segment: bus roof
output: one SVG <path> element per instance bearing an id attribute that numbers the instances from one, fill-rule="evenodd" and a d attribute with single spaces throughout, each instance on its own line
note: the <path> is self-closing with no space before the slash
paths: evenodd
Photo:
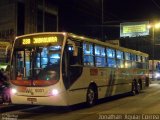
<path id="1" fill-rule="evenodd" d="M 116 45 L 110 44 L 112 43 L 103 42 L 97 39 L 94 39 L 86 37 L 80 36 L 70 33 L 69 32 L 69 36 L 79 39 L 83 40 L 84 41 L 90 42 L 104 46 L 105 46 L 119 50 L 130 53 L 132 53 L 143 56 L 147 57 L 150 56 L 146 53 L 142 52 L 127 48 L 118 46 Z"/>
<path id="2" fill-rule="evenodd" d="M 68 37 L 72 37 L 76 39 L 79 39 L 80 40 L 89 42 L 97 44 L 104 46 L 105 46 L 119 50 L 130 53 L 136 54 L 142 56 L 148 57 L 149 55 L 146 53 L 139 51 L 123 47 L 121 47 L 116 45 L 110 44 L 112 43 L 103 42 L 97 39 L 90 38 L 88 37 L 82 36 L 75 34 L 67 32 L 42 32 L 40 33 L 36 33 L 28 34 L 20 36 L 17 36 L 16 39 L 23 37 L 25 37 L 37 35 L 53 34 L 62 34 L 67 36 Z"/>

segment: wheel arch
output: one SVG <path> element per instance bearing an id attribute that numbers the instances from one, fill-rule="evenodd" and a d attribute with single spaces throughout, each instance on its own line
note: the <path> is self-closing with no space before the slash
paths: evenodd
<path id="1" fill-rule="evenodd" d="M 91 81 L 88 87 L 89 89 L 89 87 L 93 87 L 94 90 L 96 94 L 96 98 L 98 99 L 98 88 L 97 84 L 93 81 Z"/>
<path id="2" fill-rule="evenodd" d="M 141 91 L 143 88 L 143 83 L 141 77 L 140 79 L 139 77 L 138 82 L 140 86 Z"/>

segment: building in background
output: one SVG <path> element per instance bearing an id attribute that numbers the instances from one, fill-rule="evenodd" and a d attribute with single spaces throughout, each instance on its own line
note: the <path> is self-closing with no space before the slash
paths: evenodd
<path id="1" fill-rule="evenodd" d="M 62 31 L 73 32 L 73 33 L 94 38 L 99 39 L 103 38 L 108 41 L 112 39 L 116 39 L 119 40 L 120 45 L 128 48 L 137 50 L 148 53 L 150 55 L 150 59 L 152 59 L 152 50 L 153 46 L 151 33 L 146 27 L 147 21 L 137 22 L 122 23 L 120 29 L 119 28 L 120 25 L 105 25 L 103 27 L 103 32 L 102 33 L 101 19 L 101 2 L 99 1 L 90 2 L 85 0 L 78 1 L 70 0 L 69 1 L 63 0 L 0 0 L 0 41 L 5 41 L 12 42 L 16 36 L 31 33 L 39 32 Z M 159 32 L 155 31 L 155 41 L 154 59 L 160 59 L 160 54 L 158 54 L 160 50 L 159 48 L 160 42 L 160 38 L 158 34 Z M 132 37 L 126 36 L 130 34 L 130 33 L 134 33 Z M 124 27 L 123 34 L 119 32 L 123 30 Z M 145 36 L 141 36 L 142 31 Z M 123 35 L 126 37 L 120 37 L 120 35 Z M 158 44 L 156 41 L 159 41 Z"/>
<path id="2" fill-rule="evenodd" d="M 0 40 L 3 41 L 8 41 L 10 42 L 13 38 L 14 40 L 14 37 L 17 32 L 17 19 L 16 14 L 17 16 L 16 12 L 17 14 L 17 5 L 14 3 L 16 3 L 15 0 L 1 0 L 0 3 L 0 19 L 1 17 L 0 22 Z"/>
<path id="3" fill-rule="evenodd" d="M 0 40 L 0 69 L 2 69 L 3 67 L 4 71 L 7 67 L 9 63 L 10 58 L 11 46 L 10 42 L 3 42 L 5 41 L 1 42 Z"/>
<path id="4" fill-rule="evenodd" d="M 46 0 L 1 0 L 0 3 L 0 39 L 1 41 L 12 42 L 17 35 L 22 35 L 28 33 L 40 32 L 45 31 L 57 31 L 58 29 L 58 8 L 56 7 L 48 1 Z"/>

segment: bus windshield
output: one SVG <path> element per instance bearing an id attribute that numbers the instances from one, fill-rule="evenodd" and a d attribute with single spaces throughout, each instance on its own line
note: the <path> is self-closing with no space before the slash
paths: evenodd
<path id="1" fill-rule="evenodd" d="M 15 69 L 16 79 L 33 80 L 58 80 L 59 78 L 60 57 L 61 55 L 61 46 L 49 46 L 45 47 L 39 47 L 29 48 L 19 49 L 15 49 L 14 53 L 15 57 L 16 64 Z"/>
<path id="2" fill-rule="evenodd" d="M 34 44 L 32 43 L 36 41 L 31 41 L 35 39 L 33 38 L 27 38 L 27 40 L 30 39 L 32 44 L 19 44 L 22 43 L 24 39 L 26 40 L 26 38 L 19 39 L 18 39 L 16 44 L 15 42 L 14 50 L 12 56 L 12 60 L 11 64 L 13 65 L 11 71 L 12 81 L 14 81 L 13 84 L 26 85 L 32 86 L 32 85 L 36 86 L 37 85 L 48 85 L 56 83 L 59 80 L 60 76 L 60 65 L 61 53 L 62 43 L 63 39 L 57 39 L 57 42 L 53 43 L 44 43 L 45 42 L 44 40 L 51 42 L 49 40 L 44 37 L 40 44 L 38 40 L 38 44 Z M 37 39 L 40 40 L 40 37 Z"/>

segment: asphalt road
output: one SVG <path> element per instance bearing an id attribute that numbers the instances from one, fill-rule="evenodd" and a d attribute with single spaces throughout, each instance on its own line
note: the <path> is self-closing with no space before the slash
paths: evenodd
<path id="1" fill-rule="evenodd" d="M 71 120 L 121 120 L 160 120 L 160 86 L 159 82 L 152 82 L 152 83 L 149 88 L 145 89 L 146 90 L 141 91 L 141 93 L 135 96 L 126 95 L 115 97 L 104 99 L 99 101 L 99 103 L 93 107 L 90 108 L 84 107 L 84 104 L 74 106 L 70 107 L 57 107 L 37 106 L 23 106 L 5 105 L 1 105 L 0 111 L 1 113 L 0 119 L 5 120 L 20 120 Z M 11 118 L 9 119 L 6 118 Z"/>

